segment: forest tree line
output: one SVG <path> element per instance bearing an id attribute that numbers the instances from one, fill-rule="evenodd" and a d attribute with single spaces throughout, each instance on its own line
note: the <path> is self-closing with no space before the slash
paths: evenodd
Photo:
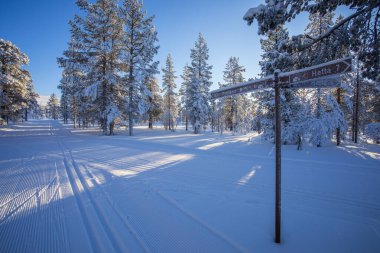
<path id="1" fill-rule="evenodd" d="M 132 136 L 134 122 L 147 122 L 151 129 L 155 121 L 161 121 L 167 130 L 173 130 L 178 122 L 184 122 L 188 131 L 189 125 L 196 134 L 208 126 L 214 131 L 231 131 L 243 133 L 254 131 L 262 132 L 265 139 L 274 140 L 274 92 L 270 89 L 248 95 L 237 95 L 213 101 L 209 97 L 213 67 L 208 63 L 209 49 L 201 33 L 190 53 L 190 64 L 183 67 L 181 76 L 182 82 L 178 84 L 178 78 L 172 58 L 169 54 L 162 72 L 161 89 L 156 76 L 158 72 L 158 62 L 153 59 L 158 50 L 157 33 L 153 24 L 154 18 L 146 15 L 141 1 L 133 0 L 124 0 L 119 7 L 117 0 L 98 0 L 93 5 L 84 0 L 77 3 L 86 15 L 82 17 L 77 16 L 70 22 L 72 35 L 68 48 L 59 62 L 64 69 L 61 84 L 63 113 L 65 120 L 69 118 L 84 125 L 95 121 L 100 124 L 105 134 L 112 134 L 115 121 L 128 121 L 129 131 Z M 266 6 L 262 5 L 254 9 L 251 16 L 259 22 L 259 33 L 265 37 L 260 41 L 263 52 L 262 59 L 259 63 L 261 68 L 261 77 L 272 75 L 277 68 L 283 72 L 307 67 L 351 55 L 355 58 L 358 71 L 343 76 L 341 88 L 334 89 L 285 89 L 281 91 L 283 138 L 283 144 L 302 144 L 303 138 L 317 146 L 322 145 L 338 134 L 344 138 L 348 130 L 353 129 L 356 88 L 356 83 L 360 82 L 360 129 L 363 133 L 367 124 L 380 121 L 378 66 L 375 59 L 368 61 L 368 55 L 373 55 L 376 41 L 353 41 L 354 33 L 362 30 L 357 22 L 346 22 L 347 18 L 341 16 L 334 18 L 334 6 L 327 10 L 323 9 L 325 1 L 320 1 L 321 7 L 309 11 L 309 21 L 304 34 L 290 37 L 286 28 L 281 22 L 272 27 L 264 22 L 270 22 L 269 15 L 258 15 L 272 9 L 279 10 L 278 5 L 282 1 L 272 1 Z M 218 85 L 223 87 L 246 81 L 244 77 L 245 67 L 240 65 L 238 57 L 230 57 L 223 72 L 223 82 Z M 366 13 L 371 29 L 378 30 L 377 24 L 378 20 Z M 327 32 L 329 35 L 317 41 L 313 38 L 322 38 Z M 371 2 L 361 8 L 372 6 Z M 369 13 L 379 9 L 375 6 Z M 357 43 L 362 43 L 362 47 L 358 48 Z M 246 14 L 245 19 L 250 23 Z"/>
<path id="2" fill-rule="evenodd" d="M 159 69 L 159 63 L 155 58 L 159 50 L 158 39 L 153 16 L 148 16 L 140 0 L 98 0 L 93 3 L 83 0 L 78 0 L 77 4 L 83 14 L 77 15 L 69 22 L 71 36 L 67 48 L 58 59 L 58 64 L 63 70 L 59 88 L 61 92 L 60 104 L 55 97 L 51 97 L 47 107 L 47 115 L 54 118 L 62 117 L 66 124 L 70 119 L 75 125 L 85 127 L 91 124 L 98 124 L 104 134 L 113 135 L 115 124 L 121 123 L 128 126 L 129 135 L 133 135 L 133 124 L 145 122 L 150 129 L 157 122 L 162 122 L 166 130 L 175 130 L 178 123 L 182 123 L 197 134 L 207 128 L 221 133 L 228 131 L 239 133 L 258 131 L 267 140 L 274 141 L 274 91 L 270 90 L 212 100 L 210 94 L 212 67 L 209 63 L 209 48 L 201 32 L 190 52 L 189 64 L 183 67 L 179 75 L 170 53 L 167 57 L 164 67 Z M 272 75 L 276 69 L 285 72 L 303 68 L 348 56 L 353 56 L 355 71 L 341 76 L 341 86 L 337 88 L 301 89 L 281 89 L 282 139 L 283 144 L 297 144 L 301 146 L 305 140 L 319 147 L 338 135 L 345 138 L 356 129 L 363 133 L 371 135 L 373 139 L 379 138 L 380 107 L 379 40 L 379 3 L 375 1 L 333 1 L 321 0 L 312 5 L 305 1 L 300 4 L 295 1 L 285 1 L 276 0 L 250 9 L 244 17 L 248 24 L 257 21 L 263 54 L 259 63 L 261 69 L 260 78 Z M 0 114 L 3 119 L 25 118 L 29 109 L 37 107 L 36 97 L 29 72 L 22 67 L 28 63 L 28 57 L 10 42 L 1 40 L 0 71 Z M 244 76 L 245 68 L 240 64 L 238 56 L 232 56 L 228 59 L 219 88 L 247 81 Z M 303 34 L 290 36 L 284 24 L 291 21 L 302 11 L 309 12 L 309 21 Z M 335 17 L 334 10 L 341 5 L 346 5 L 356 11 L 347 17 Z M 161 70 L 162 80 L 157 80 L 157 75 Z"/>

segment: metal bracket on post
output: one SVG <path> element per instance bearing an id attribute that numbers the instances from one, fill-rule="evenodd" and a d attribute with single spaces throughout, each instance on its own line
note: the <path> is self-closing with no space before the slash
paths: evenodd
<path id="1" fill-rule="evenodd" d="M 281 240 L 281 111 L 280 94 L 279 79 L 278 77 L 279 73 L 277 70 L 274 74 L 275 102 L 275 146 L 276 152 L 275 169 L 276 178 L 275 201 L 275 242 L 280 244 Z"/>

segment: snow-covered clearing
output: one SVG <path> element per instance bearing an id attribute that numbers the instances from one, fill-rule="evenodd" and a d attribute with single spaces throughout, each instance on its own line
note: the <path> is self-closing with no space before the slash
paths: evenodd
<path id="1" fill-rule="evenodd" d="M 255 136 L 234 136 L 209 133 L 194 135 L 181 130 L 170 132 L 159 129 L 148 130 L 144 127 L 137 128 L 135 137 L 129 137 L 119 132 L 114 136 L 101 136 L 94 130 L 75 130 L 56 121 L 43 120 L 14 125 L 9 129 L 0 127 L 0 252 L 294 252 L 380 252 L 380 147 L 375 145 L 361 145 L 345 144 L 340 147 L 332 146 L 317 148 L 306 147 L 303 151 L 296 151 L 294 146 L 283 146 L 282 194 L 282 244 L 274 244 L 274 145 L 263 143 Z"/>

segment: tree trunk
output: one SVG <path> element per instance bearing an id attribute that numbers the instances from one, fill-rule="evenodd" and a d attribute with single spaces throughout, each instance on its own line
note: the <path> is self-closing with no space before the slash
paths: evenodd
<path id="1" fill-rule="evenodd" d="M 153 129 L 153 119 L 152 115 L 149 115 L 149 120 L 148 127 L 149 129 Z"/>
<path id="2" fill-rule="evenodd" d="M 109 135 L 114 135 L 114 121 L 112 121 L 109 125 Z"/>
<path id="3" fill-rule="evenodd" d="M 301 135 L 298 135 L 297 140 L 297 150 L 302 150 L 302 139 Z"/>
<path id="4" fill-rule="evenodd" d="M 317 119 L 320 119 L 321 115 L 320 116 L 321 104 L 321 90 L 322 89 L 318 88 L 317 93 Z M 318 142 L 317 147 L 321 147 L 321 143 L 319 143 Z"/>
<path id="5" fill-rule="evenodd" d="M 170 98 L 170 93 L 168 98 L 169 106 L 168 104 L 169 108 L 169 131 L 172 130 L 171 127 L 171 106 L 170 101 L 171 103 Z"/>
<path id="6" fill-rule="evenodd" d="M 336 131 L 336 143 L 338 147 L 340 144 L 340 136 L 341 138 L 340 134 L 341 135 L 340 131 L 340 127 L 338 127 Z M 339 87 L 337 90 L 337 102 L 340 107 L 341 104 L 341 90 Z"/>
<path id="7" fill-rule="evenodd" d="M 129 127 L 128 125 L 129 129 L 129 136 L 132 136 L 133 134 L 133 127 L 132 108 L 133 94 L 132 96 L 133 88 L 131 84 L 130 83 L 129 92 L 129 108 L 128 113 Z"/>
<path id="8" fill-rule="evenodd" d="M 359 83 L 360 85 L 359 67 L 358 65 L 357 70 L 357 76 L 356 91 L 355 108 L 355 124 L 354 141 L 356 143 L 358 143 L 358 139 L 359 125 L 359 104 L 360 88 Z"/>

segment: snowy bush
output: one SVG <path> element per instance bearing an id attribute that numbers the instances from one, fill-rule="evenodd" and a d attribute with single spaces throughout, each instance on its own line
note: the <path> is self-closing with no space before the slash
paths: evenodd
<path id="1" fill-rule="evenodd" d="M 366 133 L 368 137 L 372 139 L 372 140 L 378 144 L 380 144 L 380 123 L 371 123 L 366 126 Z"/>
<path id="2" fill-rule="evenodd" d="M 0 119 L 0 126 L 5 125 L 7 124 L 5 120 L 1 118 Z"/>

